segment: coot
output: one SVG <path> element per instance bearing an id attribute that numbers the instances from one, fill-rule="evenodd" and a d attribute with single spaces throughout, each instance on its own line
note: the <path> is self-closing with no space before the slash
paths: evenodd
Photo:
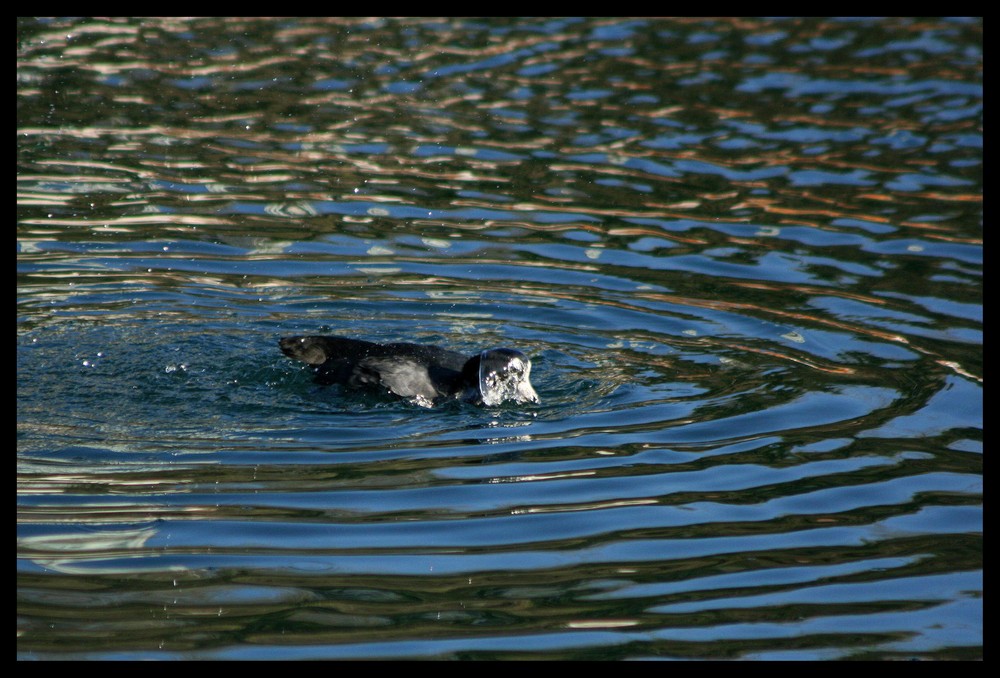
<path id="1" fill-rule="evenodd" d="M 471 357 L 438 347 L 406 343 L 392 343 L 384 344 L 332 336 L 295 336 L 280 339 L 279 345 L 284 354 L 313 366 L 317 383 L 346 385 L 350 387 L 375 389 L 394 394 L 426 407 L 446 398 L 460 398 L 479 405 L 494 406 L 506 401 L 539 403 L 539 398 L 530 382 L 531 360 L 518 350 L 503 348 L 489 349 Z"/>

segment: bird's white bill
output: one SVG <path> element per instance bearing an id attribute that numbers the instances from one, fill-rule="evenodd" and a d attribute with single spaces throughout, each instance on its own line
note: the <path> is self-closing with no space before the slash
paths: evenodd
<path id="1" fill-rule="evenodd" d="M 480 361 L 479 376 L 479 389 L 485 406 L 495 406 L 507 401 L 539 403 L 540 399 L 529 380 L 531 364 L 517 360 L 496 369 L 496 361 L 489 361 L 484 359 Z"/>

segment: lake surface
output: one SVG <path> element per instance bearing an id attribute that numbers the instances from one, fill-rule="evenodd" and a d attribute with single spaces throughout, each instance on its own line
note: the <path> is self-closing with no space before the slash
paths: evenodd
<path id="1" fill-rule="evenodd" d="M 982 659 L 983 94 L 982 19 L 72 19 L 19 19 L 17 70 L 17 654 L 19 659 Z M 434 408 L 314 383 L 307 367 L 283 357 L 276 341 L 296 333 L 437 344 L 470 354 L 498 345 L 530 354 L 541 404 L 481 408 L 455 401 Z"/>

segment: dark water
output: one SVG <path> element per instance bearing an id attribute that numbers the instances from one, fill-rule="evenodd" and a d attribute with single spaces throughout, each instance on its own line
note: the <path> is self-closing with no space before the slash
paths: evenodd
<path id="1" fill-rule="evenodd" d="M 321 658 L 778 659 L 980 658 L 982 654 L 982 126 L 982 20 L 576 20 L 171 19 L 18 21 L 17 150 L 18 658 L 311 659 Z M 541 405 L 484 409 L 454 402 L 434 409 L 319 386 L 276 348 L 280 335 L 329 332 L 376 340 L 433 342 L 469 353 L 503 344 L 531 354 Z"/>

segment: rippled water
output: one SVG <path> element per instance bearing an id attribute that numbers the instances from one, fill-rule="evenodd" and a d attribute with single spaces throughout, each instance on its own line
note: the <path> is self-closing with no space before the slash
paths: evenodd
<path id="1" fill-rule="evenodd" d="M 982 654 L 982 20 L 170 19 L 149 20 L 18 20 L 18 406 L 18 657 L 23 659 L 618 658 L 980 658 Z M 279 353 L 277 338 L 301 333 L 434 343 L 471 354 L 490 346 L 513 346 L 532 356 L 541 405 L 488 408 L 452 402 L 433 409 L 314 384 L 308 371 Z"/>

